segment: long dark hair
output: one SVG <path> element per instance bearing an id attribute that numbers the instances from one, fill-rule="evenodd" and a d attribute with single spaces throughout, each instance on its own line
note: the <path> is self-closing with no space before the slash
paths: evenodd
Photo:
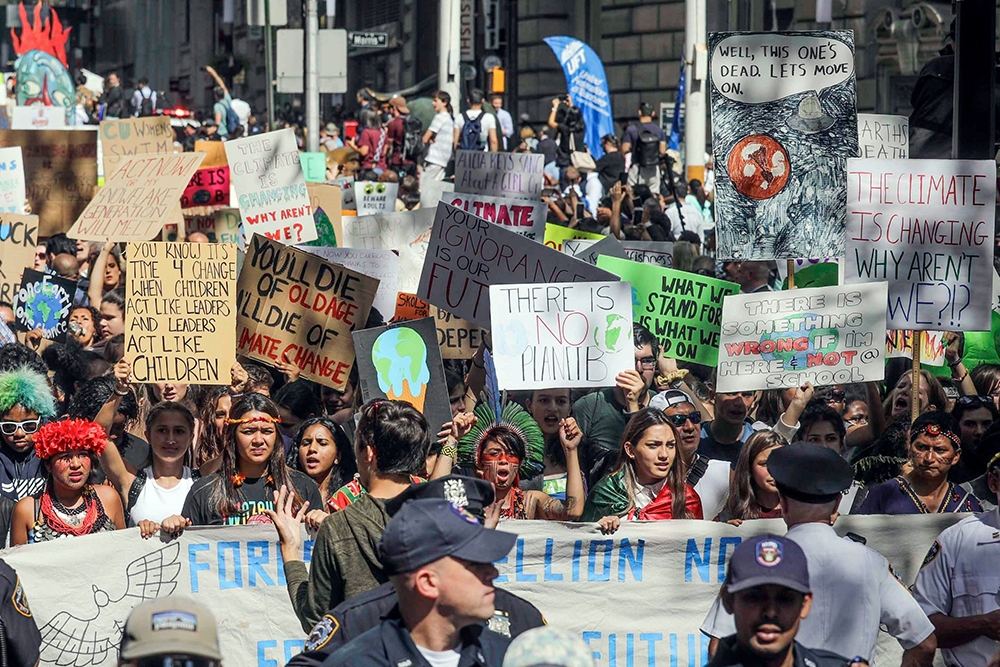
<path id="1" fill-rule="evenodd" d="M 213 422 L 219 399 L 229 393 L 229 388 L 224 386 L 217 386 L 210 389 L 206 397 L 202 400 L 201 407 L 199 411 L 200 429 L 195 455 L 195 464 L 199 467 L 220 454 L 222 447 L 222 441 L 217 433 Z"/>
<path id="2" fill-rule="evenodd" d="M 451 102 L 450 94 L 442 90 L 440 90 L 435 93 L 434 97 L 436 97 L 442 102 L 446 105 L 446 109 L 448 113 L 451 117 L 454 117 L 454 112 L 452 107 Z"/>
<path id="3" fill-rule="evenodd" d="M 752 467 L 758 455 L 766 450 L 788 444 L 784 437 L 772 431 L 768 430 L 756 433 L 742 446 L 732 480 L 726 504 L 726 509 L 731 519 L 747 520 L 761 518 L 761 507 L 759 493 L 753 478 Z"/>
<path id="4" fill-rule="evenodd" d="M 676 444 L 681 439 L 677 430 L 661 410 L 654 408 L 644 408 L 635 414 L 628 422 L 623 433 L 620 445 L 619 457 L 613 472 L 623 472 L 624 483 L 629 500 L 629 509 L 636 507 L 632 490 L 637 484 L 633 459 L 626 453 L 626 444 L 630 444 L 634 447 L 649 428 L 658 425 L 667 425 L 674 435 Z M 687 467 L 682 457 L 675 450 L 675 457 L 666 481 L 672 493 L 671 516 L 676 519 L 692 518 L 686 508 L 685 480 L 687 475 Z"/>
<path id="5" fill-rule="evenodd" d="M 332 435 L 340 462 L 333 465 L 328 474 L 327 492 L 323 500 L 328 500 L 332 494 L 354 477 L 357 467 L 353 445 L 348 438 L 341 427 L 325 416 L 309 418 L 303 422 L 295 436 L 292 446 L 293 457 L 288 463 L 290 468 L 304 472 L 298 452 L 305 433 L 309 428 L 317 424 L 326 428 Z"/>

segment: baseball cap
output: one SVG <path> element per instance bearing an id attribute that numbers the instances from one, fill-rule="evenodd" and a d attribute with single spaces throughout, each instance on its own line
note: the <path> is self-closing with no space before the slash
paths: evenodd
<path id="1" fill-rule="evenodd" d="M 386 501 L 386 512 L 393 517 L 405 503 L 419 499 L 434 498 L 445 499 L 457 507 L 465 509 L 479 520 L 483 519 L 485 507 L 494 502 L 494 491 L 491 483 L 482 479 L 453 474 L 423 483 L 412 484 L 397 496 Z"/>
<path id="2" fill-rule="evenodd" d="M 187 598 L 178 596 L 168 596 L 139 604 L 131 612 L 126 622 L 121 645 L 120 660 L 129 661 L 160 655 L 186 655 L 221 661 L 216 620 L 209 609 L 203 605 Z"/>
<path id="3" fill-rule="evenodd" d="M 503 667 L 595 667 L 592 650 L 578 636 L 566 631 L 545 626 L 528 630 L 515 638 L 508 648 L 503 660 Z"/>
<path id="4" fill-rule="evenodd" d="M 800 546 L 786 537 L 766 534 L 743 540 L 733 553 L 730 559 L 725 585 L 728 592 L 732 593 L 763 585 L 778 585 L 803 593 L 810 593 L 807 559 Z"/>
<path id="5" fill-rule="evenodd" d="M 649 407 L 661 410 L 662 411 L 679 404 L 688 403 L 692 405 L 696 405 L 691 397 L 686 392 L 676 389 L 670 389 L 652 396 L 649 402 Z"/>
<path id="6" fill-rule="evenodd" d="M 400 113 L 405 114 L 410 113 L 405 98 L 401 96 L 393 96 L 389 101 L 390 104 L 397 109 Z"/>
<path id="7" fill-rule="evenodd" d="M 449 556 L 474 563 L 492 563 L 505 557 L 516 542 L 516 534 L 485 529 L 469 512 L 443 499 L 427 498 L 405 503 L 386 527 L 379 545 L 380 560 L 387 575 L 411 572 L 422 566 Z"/>

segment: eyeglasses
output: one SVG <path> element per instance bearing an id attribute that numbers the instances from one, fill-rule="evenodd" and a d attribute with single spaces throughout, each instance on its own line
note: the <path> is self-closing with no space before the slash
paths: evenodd
<path id="1" fill-rule="evenodd" d="M 683 414 L 666 415 L 666 417 L 671 424 L 675 427 L 680 428 L 689 420 L 695 425 L 701 424 L 702 416 L 699 411 L 694 411 L 690 413 Z"/>
<path id="2" fill-rule="evenodd" d="M 644 370 L 653 370 L 656 365 L 656 358 L 652 356 L 649 356 L 636 360 L 636 365 L 641 367 Z"/>
<path id="3" fill-rule="evenodd" d="M 826 403 L 832 403 L 843 402 L 845 399 L 845 392 L 837 390 L 831 391 L 825 394 L 821 399 Z"/>
<path id="4" fill-rule="evenodd" d="M 40 423 L 40 418 L 22 421 L 0 421 L 0 432 L 6 435 L 14 435 L 19 429 L 23 430 L 25 434 L 33 434 L 38 430 Z"/>
<path id="5" fill-rule="evenodd" d="M 964 406 L 971 405 L 979 405 L 981 406 L 994 405 L 994 401 L 992 396 L 976 395 L 969 395 L 967 396 L 962 396 L 955 401 L 956 406 L 960 405 Z"/>

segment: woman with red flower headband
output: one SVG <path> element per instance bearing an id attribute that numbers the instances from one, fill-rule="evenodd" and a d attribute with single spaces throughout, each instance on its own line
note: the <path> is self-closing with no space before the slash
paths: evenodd
<path id="1" fill-rule="evenodd" d="M 10 542 L 12 546 L 47 541 L 65 537 L 84 535 L 125 528 L 124 514 L 118 494 L 109 486 L 91 484 L 90 477 L 107 442 L 105 430 L 95 422 L 76 419 L 48 423 L 34 434 L 36 456 L 44 462 L 48 477 L 44 490 L 36 496 L 22 499 L 14 508 L 11 524 Z"/>

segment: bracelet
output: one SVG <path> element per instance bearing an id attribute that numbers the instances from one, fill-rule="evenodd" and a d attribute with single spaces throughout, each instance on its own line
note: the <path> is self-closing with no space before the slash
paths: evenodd
<path id="1" fill-rule="evenodd" d="M 450 457 L 453 461 L 457 459 L 458 454 L 456 445 L 452 444 L 446 444 L 441 447 L 440 451 L 440 455 Z"/>
<path id="2" fill-rule="evenodd" d="M 959 364 L 961 364 L 963 360 L 960 357 L 959 359 L 953 362 L 948 363 L 949 368 L 954 368 Z"/>
<path id="3" fill-rule="evenodd" d="M 122 390 L 121 386 L 116 383 L 114 390 L 114 394 L 118 396 L 123 397 L 130 393 L 130 388 L 126 386 Z"/>
<path id="4" fill-rule="evenodd" d="M 956 382 L 960 383 L 962 382 L 968 377 L 969 373 L 967 370 L 966 373 L 960 378 L 951 378 Z"/>

